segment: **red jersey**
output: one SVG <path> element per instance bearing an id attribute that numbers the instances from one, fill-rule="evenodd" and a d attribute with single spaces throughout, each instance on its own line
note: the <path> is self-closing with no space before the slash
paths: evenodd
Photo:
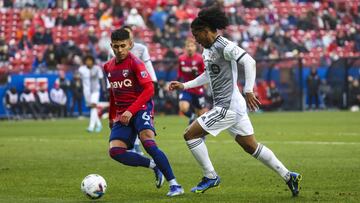
<path id="1" fill-rule="evenodd" d="M 182 81 L 182 82 L 186 82 L 195 79 L 196 77 L 204 72 L 204 66 L 205 66 L 201 55 L 197 53 L 196 53 L 191 57 L 186 54 L 183 54 L 179 56 L 178 66 L 178 79 Z M 202 86 L 198 87 L 185 90 L 186 91 L 197 95 L 201 95 L 204 94 L 204 90 Z"/>
<path id="2" fill-rule="evenodd" d="M 116 63 L 115 57 L 106 63 L 103 68 L 104 69 L 104 73 L 107 78 L 110 85 L 110 106 L 109 117 L 110 121 L 114 121 L 115 118 L 120 115 L 124 112 L 128 110 L 134 115 L 140 110 L 146 110 L 146 103 L 151 100 L 151 97 L 153 93 L 149 92 L 148 97 L 146 101 L 142 101 L 140 94 L 142 94 L 146 86 L 145 84 L 150 82 L 151 87 L 153 92 L 152 80 L 146 69 L 144 64 L 141 60 L 137 58 L 131 53 L 129 53 L 128 57 L 120 63 Z"/>

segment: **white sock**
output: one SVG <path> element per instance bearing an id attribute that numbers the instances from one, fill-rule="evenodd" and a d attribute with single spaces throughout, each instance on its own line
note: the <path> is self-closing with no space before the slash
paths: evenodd
<path id="1" fill-rule="evenodd" d="M 149 168 L 153 169 L 157 166 L 156 165 L 153 159 L 150 160 Z"/>
<path id="2" fill-rule="evenodd" d="M 211 162 L 209 157 L 207 148 L 202 138 L 196 138 L 198 139 L 194 139 L 186 141 L 187 144 L 190 150 L 197 161 L 200 165 L 202 167 L 204 176 L 208 178 L 213 179 L 217 177 L 217 175 Z"/>
<path id="3" fill-rule="evenodd" d="M 98 114 L 98 111 L 96 111 L 96 126 L 101 128 L 102 126 L 102 124 Z"/>
<path id="4" fill-rule="evenodd" d="M 90 118 L 89 129 L 93 130 L 95 128 L 97 113 L 97 109 L 95 108 L 91 108 L 90 113 Z"/>
<path id="5" fill-rule="evenodd" d="M 263 145 L 259 143 L 256 150 L 252 155 L 254 157 L 270 168 L 276 172 L 287 182 L 290 178 L 290 173 L 288 169 L 279 161 L 275 155 L 270 149 Z"/>
<path id="6" fill-rule="evenodd" d="M 140 145 L 140 140 L 137 135 L 135 142 L 134 141 L 134 145 Z"/>
<path id="7" fill-rule="evenodd" d="M 168 180 L 170 186 L 175 185 L 179 185 L 176 180 L 175 177 L 173 180 L 172 178 L 169 182 Z"/>

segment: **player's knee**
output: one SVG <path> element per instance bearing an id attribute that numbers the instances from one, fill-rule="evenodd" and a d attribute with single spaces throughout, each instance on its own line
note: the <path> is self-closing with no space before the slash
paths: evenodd
<path id="1" fill-rule="evenodd" d="M 152 131 L 150 132 L 141 132 L 139 136 L 139 138 L 142 144 L 143 144 L 149 140 L 154 140 L 154 135 Z"/>
<path id="2" fill-rule="evenodd" d="M 109 149 L 109 154 L 112 159 L 116 160 L 121 162 L 122 158 L 121 157 L 126 153 L 126 149 L 121 147 L 113 147 Z"/>

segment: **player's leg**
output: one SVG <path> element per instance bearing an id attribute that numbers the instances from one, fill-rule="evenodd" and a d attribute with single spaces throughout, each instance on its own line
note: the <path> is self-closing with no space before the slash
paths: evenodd
<path id="1" fill-rule="evenodd" d="M 190 94 L 187 92 L 181 92 L 179 96 L 179 109 L 185 116 L 189 118 L 189 124 L 191 124 L 195 118 L 195 114 L 193 109 L 191 107 L 192 98 Z"/>
<path id="2" fill-rule="evenodd" d="M 141 142 L 139 138 L 137 136 L 136 139 L 134 143 L 134 149 L 133 147 L 132 151 L 141 155 L 143 155 L 144 154 L 141 149 L 140 144 Z"/>
<path id="3" fill-rule="evenodd" d="M 229 129 L 230 133 L 234 136 L 237 143 L 248 153 L 281 176 L 288 185 L 292 192 L 295 197 L 299 191 L 298 183 L 301 179 L 301 175 L 289 171 L 275 155 L 271 150 L 264 145 L 256 141 L 252 125 L 247 115 L 241 115 L 236 124 Z"/>
<path id="4" fill-rule="evenodd" d="M 152 116 L 152 109 L 153 107 L 151 101 L 147 105 L 148 108 L 145 110 L 139 111 L 133 118 L 134 125 L 133 126 L 139 136 L 144 148 L 148 154 L 152 157 L 157 166 L 164 175 L 166 179 L 170 185 L 170 190 L 167 195 L 170 196 L 175 196 L 180 195 L 184 193 L 183 188 L 178 184 L 176 180 L 169 162 L 166 156 L 158 147 L 154 139 L 155 135 L 155 129 L 153 123 Z"/>
<path id="5" fill-rule="evenodd" d="M 208 153 L 207 147 L 205 143 L 203 138 L 207 133 L 198 122 L 196 119 L 185 131 L 184 136 L 186 143 L 192 154 L 202 169 L 203 171 L 203 176 L 204 176 L 199 184 L 191 189 L 191 191 L 197 193 L 201 193 L 205 192 L 209 188 L 218 186 L 220 182 L 220 179 L 217 174 L 213 166 Z"/>
<path id="6" fill-rule="evenodd" d="M 151 160 L 147 158 L 136 153 L 131 152 L 127 151 L 128 147 L 132 147 L 134 141 L 135 135 L 133 135 L 134 131 L 131 127 L 122 125 L 119 123 L 115 123 L 111 130 L 110 138 L 110 142 L 109 153 L 111 157 L 112 158 L 117 161 L 125 165 L 132 166 L 137 167 L 135 166 L 140 166 L 153 169 L 156 167 L 156 164 Z"/>

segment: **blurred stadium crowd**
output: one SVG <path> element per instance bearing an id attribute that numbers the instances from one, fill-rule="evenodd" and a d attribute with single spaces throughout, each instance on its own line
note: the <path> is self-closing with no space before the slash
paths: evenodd
<path id="1" fill-rule="evenodd" d="M 224 0 L 220 1 L 208 0 L 91 0 L 0 0 L 0 84 L 6 84 L 7 76 L 13 74 L 33 73 L 68 74 L 73 75 L 82 63 L 82 57 L 88 54 L 95 56 L 100 65 L 108 59 L 110 49 L 110 35 L 111 31 L 125 24 L 134 25 L 135 41 L 142 42 L 148 46 L 158 79 L 161 88 L 157 95 L 162 107 L 172 110 L 177 98 L 165 90 L 166 82 L 177 78 L 177 56 L 182 53 L 185 39 L 191 35 L 189 27 L 191 22 L 196 16 L 199 9 L 216 3 L 223 7 L 229 18 L 231 24 L 222 35 L 236 42 L 256 59 L 273 59 L 297 57 L 301 57 L 305 67 L 328 67 L 334 61 L 342 57 L 360 57 L 360 0 Z M 266 99 L 272 100 L 270 93 L 271 88 L 276 88 L 275 84 L 269 82 L 265 84 Z M 257 88 L 262 88 L 260 83 Z M 358 77 L 352 80 L 358 81 Z M 280 94 L 275 91 L 275 95 Z"/>

